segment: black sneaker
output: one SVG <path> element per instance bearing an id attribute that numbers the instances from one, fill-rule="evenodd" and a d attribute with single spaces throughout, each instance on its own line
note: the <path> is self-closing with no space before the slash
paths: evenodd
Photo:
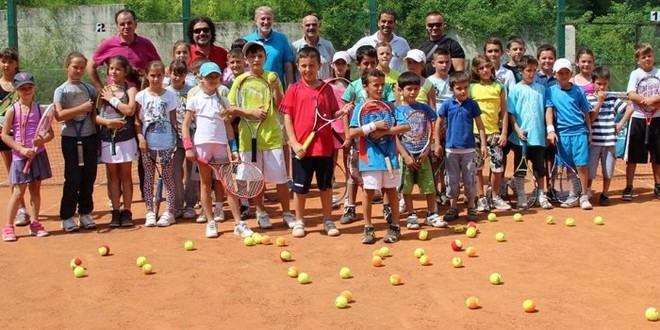
<path id="1" fill-rule="evenodd" d="M 400 237 L 401 237 L 400 226 L 394 225 L 390 225 L 387 233 L 384 239 L 385 244 L 386 243 L 394 243 L 398 241 L 399 241 Z"/>
<path id="2" fill-rule="evenodd" d="M 130 227 L 134 226 L 133 222 L 132 221 L 132 212 L 129 210 L 125 210 L 122 210 L 120 215 L 121 223 L 121 227 Z"/>
<path id="3" fill-rule="evenodd" d="M 245 205 L 240 205 L 240 219 L 244 221 L 245 220 L 247 220 L 250 216 L 250 210 L 249 206 Z"/>
<path id="4" fill-rule="evenodd" d="M 346 207 L 340 219 L 340 223 L 343 224 L 349 224 L 356 220 L 355 207 L 353 206 L 349 207 Z"/>
<path id="5" fill-rule="evenodd" d="M 391 225 L 393 223 L 392 212 L 391 208 L 389 204 L 383 204 L 383 216 L 385 219 L 387 223 Z"/>
<path id="6" fill-rule="evenodd" d="M 655 187 L 654 191 L 655 193 L 655 197 L 659 199 L 660 199 L 660 184 L 656 184 Z"/>
<path id="7" fill-rule="evenodd" d="M 609 206 L 610 204 L 610 199 L 608 194 L 606 193 L 601 193 L 599 199 L 599 205 L 602 206 Z"/>
<path id="8" fill-rule="evenodd" d="M 446 213 L 442 220 L 444 220 L 448 222 L 458 219 L 458 210 L 455 208 L 449 208 Z"/>
<path id="9" fill-rule="evenodd" d="M 111 213 L 112 217 L 109 227 L 121 227 L 121 223 L 120 212 L 119 210 L 112 210 Z"/>
<path id="10" fill-rule="evenodd" d="M 623 192 L 622 199 L 624 201 L 632 201 L 633 195 L 633 187 L 631 186 L 626 186 Z"/>
<path id="11" fill-rule="evenodd" d="M 362 236 L 362 244 L 373 244 L 376 242 L 375 231 L 373 226 L 365 226 L 363 238 Z"/>

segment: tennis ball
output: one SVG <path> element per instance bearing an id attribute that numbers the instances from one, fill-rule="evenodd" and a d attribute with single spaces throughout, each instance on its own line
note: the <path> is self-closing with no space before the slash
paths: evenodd
<path id="1" fill-rule="evenodd" d="M 254 246 L 256 244 L 253 238 L 251 237 L 245 237 L 244 240 L 244 245 L 247 246 Z"/>
<path id="2" fill-rule="evenodd" d="M 523 302 L 522 306 L 525 312 L 530 313 L 536 311 L 536 306 L 533 300 L 529 299 L 528 299 Z"/>
<path id="3" fill-rule="evenodd" d="M 281 251 L 280 256 L 281 261 L 286 262 L 288 262 L 292 260 L 292 255 L 289 251 L 283 250 L 285 251 Z"/>
<path id="4" fill-rule="evenodd" d="M 418 238 L 421 240 L 427 240 L 428 238 L 428 231 L 426 229 L 421 229 L 418 235 Z"/>
<path id="5" fill-rule="evenodd" d="M 296 266 L 292 266 L 288 268 L 288 276 L 294 278 L 296 278 L 298 276 L 299 272 L 297 267 Z"/>
<path id="6" fill-rule="evenodd" d="M 465 231 L 465 227 L 462 225 L 458 224 L 454 226 L 454 232 L 457 233 L 463 233 Z"/>
<path id="7" fill-rule="evenodd" d="M 153 273 L 153 266 L 151 264 L 147 263 L 142 266 L 142 270 L 143 274 L 148 275 Z"/>
<path id="8" fill-rule="evenodd" d="M 660 315 L 658 310 L 657 309 L 653 307 L 650 307 L 645 310 L 645 315 L 648 321 L 657 321 L 660 319 Z"/>
<path id="9" fill-rule="evenodd" d="M 575 220 L 572 218 L 567 218 L 565 221 L 566 226 L 571 227 L 575 226 Z"/>
<path id="10" fill-rule="evenodd" d="M 458 252 L 458 251 L 462 251 L 463 247 L 463 243 L 459 240 L 457 239 L 453 241 L 452 240 L 451 246 L 452 250 Z"/>
<path id="11" fill-rule="evenodd" d="M 394 286 L 397 286 L 402 284 L 402 279 L 401 275 L 397 274 L 391 274 L 389 278 L 390 284 Z"/>
<path id="12" fill-rule="evenodd" d="M 338 308 L 345 308 L 348 306 L 348 302 L 347 298 L 341 295 L 335 298 L 335 306 Z"/>
<path id="13" fill-rule="evenodd" d="M 376 267 L 380 267 L 382 265 L 383 259 L 379 256 L 373 256 L 371 261 L 373 266 Z"/>
<path id="14" fill-rule="evenodd" d="M 269 245 L 272 244 L 272 241 L 270 236 L 268 235 L 262 235 L 261 240 L 261 244 L 265 245 Z"/>
<path id="15" fill-rule="evenodd" d="M 414 250 L 414 253 L 415 257 L 419 259 L 420 258 L 425 255 L 425 250 L 421 248 L 418 248 Z"/>
<path id="16" fill-rule="evenodd" d="M 257 233 L 253 233 L 251 236 L 255 244 L 261 244 L 262 242 L 262 238 L 261 234 Z"/>
<path id="17" fill-rule="evenodd" d="M 184 249 L 188 251 L 190 251 L 194 250 L 194 245 L 193 241 L 189 240 L 184 243 Z"/>
<path id="18" fill-rule="evenodd" d="M 278 237 L 276 240 L 276 245 L 280 247 L 283 247 L 287 245 L 286 242 L 285 238 L 283 237 Z"/>
<path id="19" fill-rule="evenodd" d="M 497 221 L 497 216 L 496 214 L 491 212 L 492 213 L 489 213 L 487 217 L 488 221 L 493 222 Z"/>
<path id="20" fill-rule="evenodd" d="M 467 227 L 469 228 L 473 227 L 471 228 L 477 228 L 477 226 L 476 222 L 472 221 L 471 221 L 467 223 Z"/>
<path id="21" fill-rule="evenodd" d="M 431 261 L 429 256 L 428 255 L 424 255 L 419 258 L 419 260 L 421 265 L 423 266 L 427 266 L 431 265 Z"/>
<path id="22" fill-rule="evenodd" d="M 492 273 L 489 278 L 490 283 L 494 285 L 498 285 L 501 284 L 501 275 L 498 273 Z"/>
<path id="23" fill-rule="evenodd" d="M 137 258 L 136 263 L 138 267 L 141 267 L 147 263 L 147 258 L 143 256 L 141 256 Z"/>
<path id="24" fill-rule="evenodd" d="M 84 277 L 85 275 L 85 269 L 81 266 L 76 266 L 73 270 L 74 276 L 78 278 Z"/>
<path id="25" fill-rule="evenodd" d="M 552 216 L 547 216 L 546 219 L 546 224 L 553 225 L 555 224 L 555 218 Z"/>
<path id="26" fill-rule="evenodd" d="M 377 249 L 373 251 L 372 252 L 372 256 L 380 256 L 380 251 L 381 250 Z"/>
<path id="27" fill-rule="evenodd" d="M 297 279 L 300 284 L 306 284 L 310 282 L 310 276 L 306 273 L 302 272 L 301 274 L 300 272 Z"/>
<path id="28" fill-rule="evenodd" d="M 466 306 L 470 309 L 475 309 L 479 308 L 479 300 L 477 297 L 471 296 L 466 299 Z"/>
<path id="29" fill-rule="evenodd" d="M 523 219 L 522 214 L 518 213 L 515 213 L 513 217 L 513 220 L 517 222 L 519 222 L 523 221 Z"/>
<path id="30" fill-rule="evenodd" d="M 341 292 L 341 296 L 344 296 L 347 300 L 349 302 L 353 301 L 352 300 L 352 293 L 350 291 L 346 290 Z"/>
<path id="31" fill-rule="evenodd" d="M 469 227 L 466 231 L 466 235 L 468 238 L 472 238 L 476 237 L 477 233 L 477 228 L 475 227 Z"/>
<path id="32" fill-rule="evenodd" d="M 379 250 L 379 255 L 382 259 L 383 258 L 390 256 L 390 249 L 387 247 L 381 247 Z"/>
<path id="33" fill-rule="evenodd" d="M 466 253 L 468 257 L 475 257 L 477 254 L 477 250 L 473 247 L 469 247 L 466 249 Z"/>
<path id="34" fill-rule="evenodd" d="M 505 236 L 503 232 L 499 232 L 495 235 L 495 239 L 499 242 L 504 242 L 506 240 Z"/>
<path id="35" fill-rule="evenodd" d="M 78 266 L 81 266 L 82 264 L 82 259 L 78 257 L 79 258 L 75 258 L 70 261 L 70 266 L 73 270 L 74 269 Z"/>
<path id="36" fill-rule="evenodd" d="M 277 79 L 277 75 L 273 72 L 269 72 L 267 76 L 267 81 L 271 83 L 276 81 Z"/>
<path id="37" fill-rule="evenodd" d="M 462 261 L 460 257 L 454 257 L 452 260 L 453 267 L 456 268 L 461 268 L 462 266 Z"/>
<path id="38" fill-rule="evenodd" d="M 104 256 L 106 256 L 108 253 L 108 249 L 103 246 L 102 246 L 98 248 L 98 251 L 99 255 Z"/>
<path id="39" fill-rule="evenodd" d="M 351 270 L 347 267 L 342 267 L 339 273 L 341 278 L 346 279 L 350 278 L 352 277 Z"/>
<path id="40" fill-rule="evenodd" d="M 603 225 L 604 223 L 604 221 L 602 217 L 600 216 L 596 216 L 594 219 L 594 223 L 597 225 Z"/>

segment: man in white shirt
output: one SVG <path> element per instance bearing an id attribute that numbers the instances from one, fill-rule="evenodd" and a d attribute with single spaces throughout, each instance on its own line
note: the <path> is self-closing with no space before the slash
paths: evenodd
<path id="1" fill-rule="evenodd" d="M 392 49 L 393 57 L 390 63 L 390 68 L 400 72 L 402 71 L 401 64 L 403 59 L 410 49 L 408 42 L 403 38 L 396 35 L 393 32 L 396 26 L 396 14 L 390 10 L 384 10 L 379 13 L 378 25 L 379 31 L 372 35 L 361 38 L 361 39 L 347 51 L 354 60 L 356 57 L 356 51 L 360 46 L 369 45 L 374 46 L 380 42 L 388 42 Z"/>

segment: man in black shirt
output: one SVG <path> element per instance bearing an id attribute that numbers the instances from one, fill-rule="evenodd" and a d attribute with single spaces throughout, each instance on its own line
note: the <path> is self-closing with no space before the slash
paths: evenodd
<path id="1" fill-rule="evenodd" d="M 426 54 L 426 65 L 424 73 L 425 77 L 434 74 L 435 70 L 432 65 L 433 53 L 437 48 L 441 47 L 449 50 L 451 56 L 452 64 L 449 71 L 450 74 L 455 71 L 465 71 L 465 54 L 459 43 L 445 34 L 446 23 L 442 14 L 438 12 L 430 12 L 426 18 L 426 29 L 429 35 L 429 39 L 421 43 L 418 48 Z"/>

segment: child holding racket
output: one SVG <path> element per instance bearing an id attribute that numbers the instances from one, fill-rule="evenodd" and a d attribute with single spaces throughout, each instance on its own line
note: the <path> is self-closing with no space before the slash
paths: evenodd
<path id="1" fill-rule="evenodd" d="M 177 144 L 177 136 L 176 129 L 177 123 L 176 110 L 179 106 L 179 101 L 175 94 L 169 90 L 163 88 L 163 80 L 165 72 L 165 65 L 160 61 L 151 61 L 145 69 L 145 78 L 149 86 L 136 94 L 136 132 L 139 148 L 142 154 L 144 170 L 144 186 L 145 204 L 147 211 L 145 219 L 145 227 L 165 227 L 176 223 L 175 217 L 176 209 L 174 201 L 173 157 Z M 167 211 L 163 213 L 156 222 L 157 208 L 153 197 L 154 179 L 157 158 L 159 158 L 163 183 L 166 193 Z M 173 134 L 160 134 L 160 132 L 167 132 L 168 129 L 173 129 Z M 159 144 L 158 148 L 153 144 Z"/>
<path id="2" fill-rule="evenodd" d="M 358 103 L 350 121 L 350 138 L 359 138 L 360 151 L 359 170 L 363 180 L 363 214 L 365 221 L 364 235 L 362 239 L 362 244 L 374 244 L 376 240 L 375 230 L 371 220 L 373 195 L 376 190 L 382 190 L 384 195 L 391 201 L 397 199 L 397 193 L 396 189 L 400 183 L 400 178 L 398 174 L 398 162 L 391 162 L 392 159 L 396 159 L 396 146 L 394 136 L 405 132 L 410 129 L 405 117 L 391 103 L 383 101 L 382 94 L 385 88 L 385 74 L 376 68 L 362 73 L 363 88 L 368 96 L 363 103 Z M 384 240 L 387 244 L 397 242 L 401 237 L 400 222 L 398 208 L 391 208 L 392 220 Z"/>
<path id="3" fill-rule="evenodd" d="M 212 62 L 206 62 L 200 68 L 200 73 L 202 77 L 201 87 L 202 91 L 196 95 L 189 98 L 186 105 L 187 110 L 182 129 L 183 141 L 187 159 L 194 160 L 196 155 L 205 162 L 212 160 L 219 161 L 230 161 L 227 151 L 227 145 L 231 148 L 232 158 L 237 158 L 237 145 L 234 139 L 234 135 L 228 118 L 229 104 L 226 98 L 217 94 L 217 89 L 221 84 L 221 71 L 218 65 Z M 205 233 L 207 238 L 218 237 L 217 223 L 214 219 L 211 201 L 212 180 L 212 171 L 209 166 L 199 165 L 200 174 L 202 208 L 207 220 Z M 234 234 L 244 237 L 252 236 L 252 232 L 245 221 L 240 220 L 240 215 L 237 199 L 228 193 L 227 200 L 235 221 L 234 228 Z M 196 127 L 193 140 L 190 135 L 190 126 L 194 116 Z M 222 198 L 222 187 L 216 183 L 215 195 Z"/>
<path id="4" fill-rule="evenodd" d="M 96 91 L 92 85 L 81 81 L 84 75 L 87 62 L 86 56 L 78 52 L 71 52 L 65 60 L 65 69 L 67 73 L 67 81 L 58 87 L 54 93 L 54 103 L 58 121 L 62 121 L 61 144 L 64 163 L 64 180 L 59 214 L 62 221 L 62 229 L 66 232 L 76 231 L 80 228 L 89 229 L 97 228 L 90 215 L 94 207 L 93 193 L 97 172 L 98 146 L 98 138 L 94 121 L 96 114 L 94 107 L 94 101 L 97 97 Z M 78 225 L 73 219 L 77 209 L 79 216 Z"/>
<path id="5" fill-rule="evenodd" d="M 397 108 L 407 119 L 410 130 L 400 135 L 397 141 L 397 148 L 401 156 L 400 165 L 402 172 L 399 189 L 405 203 L 405 207 L 409 212 L 407 223 L 407 229 L 419 229 L 419 225 L 417 215 L 414 211 L 411 194 L 414 183 L 418 185 L 420 193 L 426 196 L 427 210 L 425 224 L 440 228 L 446 227 L 447 223 L 437 214 L 436 195 L 436 188 L 430 161 L 431 141 L 433 140 L 434 124 L 437 118 L 437 114 L 429 105 L 416 101 L 421 87 L 421 78 L 418 74 L 411 72 L 405 72 L 399 76 L 398 82 L 403 102 Z"/>
<path id="6" fill-rule="evenodd" d="M 431 107 L 435 112 L 436 102 L 436 91 L 434 85 L 428 80 L 422 76 L 422 74 L 425 68 L 426 58 L 425 53 L 418 49 L 410 49 L 407 53 L 404 59 L 407 65 L 408 71 L 417 75 L 420 79 L 421 84 L 418 93 L 416 101 L 417 102 L 425 104 Z M 399 100 L 400 102 L 403 98 L 401 96 Z"/>
<path id="7" fill-rule="evenodd" d="M 43 136 L 37 133 L 41 130 L 39 126 L 43 113 L 39 106 L 34 99 L 35 85 L 32 75 L 26 72 L 19 72 L 14 79 L 14 85 L 20 98 L 5 113 L 5 128 L 1 132 L 2 141 L 12 148 L 12 163 L 10 167 L 9 178 L 10 184 L 15 185 L 8 202 L 7 218 L 9 222 L 2 228 L 2 237 L 4 241 L 16 241 L 14 222 L 20 202 L 26 191 L 30 191 L 30 202 L 33 218 L 29 225 L 29 234 L 33 236 L 42 237 L 50 235 L 38 221 L 40 206 L 40 191 L 41 181 L 52 176 L 49 160 L 45 149 L 43 145 L 53 139 L 54 135 L 51 129 L 43 127 L 49 131 Z M 13 136 L 9 135 L 9 131 L 13 131 Z M 26 168 L 27 163 L 31 164 Z"/>
<path id="8" fill-rule="evenodd" d="M 134 115 L 135 111 L 135 97 L 137 93 L 137 88 L 128 84 L 127 78 L 131 70 L 128 60 L 122 56 L 115 56 L 110 59 L 108 65 L 108 78 L 112 83 L 100 90 L 100 99 L 97 103 L 99 114 L 95 118 L 96 124 L 100 126 L 99 135 L 101 142 L 101 161 L 106 164 L 110 197 L 112 206 L 110 227 L 133 227 L 131 204 L 133 195 L 132 162 L 138 159 L 138 149 L 135 137 Z M 120 211 L 120 199 L 123 200 L 124 209 Z"/>
<path id="9" fill-rule="evenodd" d="M 653 47 L 648 43 L 641 43 L 635 47 L 635 58 L 639 67 L 631 72 L 627 88 L 628 97 L 633 103 L 634 110 L 629 127 L 627 143 L 624 158 L 626 162 L 626 186 L 623 192 L 623 201 L 631 201 L 633 197 L 633 180 L 637 164 L 647 164 L 650 154 L 655 183 L 654 191 L 656 198 L 660 198 L 660 182 L 658 178 L 660 174 L 660 82 L 654 78 L 660 78 L 660 69 L 654 67 L 655 57 Z"/>
<path id="10" fill-rule="evenodd" d="M 441 147 L 439 139 L 435 139 L 434 150 L 436 157 L 446 157 L 445 161 L 447 173 L 447 194 L 450 199 L 450 207 L 443 218 L 444 221 L 449 222 L 458 219 L 458 207 L 459 185 L 461 178 L 464 184 L 464 193 L 468 199 L 468 205 L 467 216 L 470 221 L 475 221 L 477 217 L 475 206 L 476 192 L 476 176 L 477 147 L 473 133 L 473 126 L 476 125 L 482 142 L 486 140 L 486 135 L 478 103 L 468 97 L 470 77 L 467 73 L 459 71 L 450 75 L 450 85 L 454 95 L 443 103 L 438 112 L 440 122 L 436 126 L 436 136 L 439 135 L 439 128 L 446 124 L 448 134 L 446 136 L 446 148 Z M 481 144 L 479 152 L 481 157 L 485 158 L 488 154 L 486 144 Z"/>
<path id="11" fill-rule="evenodd" d="M 331 66 L 332 70 L 331 77 L 324 82 L 330 83 L 339 107 L 343 107 L 346 103 L 342 98 L 343 94 L 350 83 L 350 66 L 351 58 L 347 51 L 337 51 L 333 56 Z M 345 177 L 347 184 L 346 190 L 348 187 L 348 182 L 351 177 L 350 172 L 348 172 L 348 168 L 350 148 L 352 144 L 350 139 L 345 138 L 348 131 L 348 124 L 349 116 L 345 115 L 339 120 L 332 122 L 331 126 L 332 130 L 334 145 L 334 157 L 336 161 L 339 156 L 339 150 L 343 149 L 342 165 L 345 170 Z M 338 208 L 340 200 L 333 195 L 332 204 L 333 202 L 333 209 Z M 349 202 L 347 197 L 344 204 Z"/>
<path id="12" fill-rule="evenodd" d="M 593 180 L 597 174 L 598 164 L 602 165 L 603 189 L 599 198 L 599 205 L 606 206 L 610 204 L 609 197 L 609 188 L 614 171 L 616 159 L 616 148 L 617 136 L 629 119 L 633 112 L 633 108 L 612 94 L 607 92 L 610 79 L 610 72 L 607 67 L 602 66 L 596 68 L 593 72 L 594 94 L 586 96 L 594 110 L 592 118 L 592 132 L 593 130 L 592 142 L 589 148 L 589 178 L 588 187 L 590 192 Z M 619 114 L 625 113 L 619 122 L 615 124 L 615 117 Z"/>
<path id="13" fill-rule="evenodd" d="M 294 203 L 296 218 L 292 231 L 293 237 L 303 237 L 305 233 L 305 204 L 313 176 L 316 176 L 317 186 L 320 192 L 324 230 L 328 236 L 339 236 L 340 232 L 332 220 L 332 178 L 334 170 L 334 145 L 330 121 L 346 113 L 346 108 L 340 111 L 332 87 L 317 78 L 321 63 L 321 56 L 318 50 L 312 47 L 304 47 L 298 52 L 296 61 L 298 71 L 302 79 L 289 87 L 280 106 L 280 110 L 284 115 L 284 124 L 293 154 L 292 164 Z M 311 143 L 307 146 L 307 140 L 313 131 Z M 350 103 L 346 107 L 353 107 Z"/>

